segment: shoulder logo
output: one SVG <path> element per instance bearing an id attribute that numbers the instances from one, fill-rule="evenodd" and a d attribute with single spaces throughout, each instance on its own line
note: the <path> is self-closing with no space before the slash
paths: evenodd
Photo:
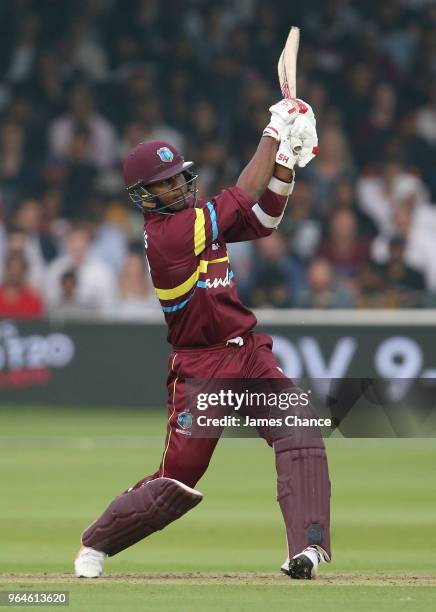
<path id="1" fill-rule="evenodd" d="M 174 159 L 174 155 L 172 151 L 167 147 L 160 147 L 156 152 L 160 159 L 164 162 L 170 162 Z"/>

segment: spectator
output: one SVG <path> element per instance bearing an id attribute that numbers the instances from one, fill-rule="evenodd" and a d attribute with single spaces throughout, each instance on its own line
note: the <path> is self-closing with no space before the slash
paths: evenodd
<path id="1" fill-rule="evenodd" d="M 47 292 L 48 304 L 52 310 L 62 303 L 62 279 L 66 271 L 73 269 L 77 277 L 77 302 L 80 306 L 92 309 L 100 314 L 113 306 L 116 293 L 116 278 L 109 266 L 90 255 L 90 234 L 88 228 L 79 225 L 73 228 L 67 239 L 67 245 L 66 253 L 58 257 L 49 265 L 47 273 Z"/>
<path id="2" fill-rule="evenodd" d="M 95 312 L 91 303 L 82 303 L 78 294 L 78 282 L 76 270 L 72 268 L 65 271 L 61 276 L 59 301 L 51 311 L 51 315 L 57 318 L 68 319 L 89 318 Z"/>
<path id="3" fill-rule="evenodd" d="M 130 252 L 125 258 L 123 264 L 118 287 L 118 297 L 115 305 L 111 313 L 117 318 L 126 319 L 134 319 L 143 318 L 152 313 L 161 313 L 160 306 L 152 286 L 148 272 L 145 269 L 145 264 L 144 257 L 134 252 Z"/>
<path id="4" fill-rule="evenodd" d="M 335 189 L 338 182 L 344 178 L 352 178 L 354 174 L 353 166 L 345 133 L 338 127 L 331 127 L 320 132 L 320 151 L 313 163 L 304 173 L 305 178 L 312 182 L 315 191 L 316 213 L 325 214 L 329 207 Z"/>
<path id="5" fill-rule="evenodd" d="M 368 161 L 378 161 L 380 153 L 387 138 L 393 130 L 395 122 L 397 106 L 396 91 L 392 84 L 386 82 L 379 84 L 375 90 L 371 106 L 368 114 L 362 121 L 358 127 L 357 142 L 364 158 Z"/>
<path id="6" fill-rule="evenodd" d="M 350 308 L 354 306 L 355 299 L 353 294 L 335 283 L 333 271 L 331 264 L 325 259 L 317 258 L 310 263 L 308 271 L 308 288 L 304 290 L 296 297 L 295 306 L 302 308 L 320 308 L 324 309 L 341 308 Z"/>
<path id="7" fill-rule="evenodd" d="M 79 126 L 85 126 L 89 132 L 90 138 L 87 156 L 88 161 L 101 169 L 111 166 L 115 159 L 117 138 L 113 126 L 101 115 L 95 109 L 94 97 L 89 87 L 84 84 L 78 84 L 71 92 L 69 100 L 70 111 L 54 120 L 49 127 L 49 139 L 50 151 L 53 156 L 63 159 L 67 158 Z"/>
<path id="8" fill-rule="evenodd" d="M 85 124 L 76 124 L 70 145 L 69 146 L 62 164 L 58 167 L 63 173 L 62 181 L 64 185 L 65 192 L 62 215 L 66 218 L 72 220 L 86 217 L 87 209 L 89 202 L 89 196 L 92 192 L 97 176 L 97 170 L 95 164 L 91 160 L 91 133 L 89 127 Z"/>
<path id="9" fill-rule="evenodd" d="M 314 203 L 314 191 L 312 186 L 308 181 L 302 180 L 298 180 L 295 185 L 291 200 L 288 205 L 280 226 L 280 233 L 286 237 L 289 245 L 295 255 L 305 261 L 309 260 L 315 253 L 321 237 L 321 223 L 319 219 L 315 217 L 313 213 Z"/>
<path id="10" fill-rule="evenodd" d="M 436 84 L 433 82 L 431 86 L 428 104 L 419 109 L 416 114 L 416 134 L 429 143 L 432 147 L 436 148 Z"/>
<path id="11" fill-rule="evenodd" d="M 372 238 L 376 236 L 378 232 L 377 227 L 373 220 L 362 210 L 357 205 L 354 187 L 352 182 L 348 179 L 344 178 L 337 183 L 332 200 L 336 209 L 346 209 L 351 210 L 356 217 L 359 235 L 363 237 Z"/>
<path id="12" fill-rule="evenodd" d="M 269 236 L 257 242 L 256 246 L 258 253 L 255 264 L 253 289 L 251 296 L 251 304 L 256 307 L 276 307 L 283 308 L 291 306 L 294 293 L 298 293 L 305 282 L 304 277 L 304 265 L 294 257 L 287 252 L 286 242 L 279 232 L 274 232 Z"/>
<path id="13" fill-rule="evenodd" d="M 393 216 L 396 205 L 400 204 L 403 198 L 414 195 L 413 203 L 424 202 L 428 201 L 428 192 L 424 184 L 415 176 L 405 171 L 404 166 L 397 162 L 387 162 L 383 165 L 381 173 L 375 176 L 362 177 L 357 184 L 358 203 L 362 211 L 370 217 L 377 226 L 379 233 L 387 236 L 392 235 Z"/>
<path id="14" fill-rule="evenodd" d="M 19 82 L 24 80 L 29 77 L 38 50 L 37 43 L 38 34 L 40 26 L 38 15 L 28 12 L 19 21 L 19 26 L 17 36 L 14 41 L 14 46 L 11 53 L 10 61 L 6 76 L 8 80 L 15 82 Z"/>
<path id="15" fill-rule="evenodd" d="M 40 202 L 34 199 L 25 199 L 20 205 L 15 216 L 15 224 L 18 230 L 22 232 L 26 235 L 26 249 L 28 254 L 28 258 L 32 260 L 34 265 L 37 261 L 43 273 L 46 262 L 50 262 L 58 253 L 58 248 L 56 242 L 43 225 L 43 220 L 42 216 L 43 212 Z"/>
<path id="16" fill-rule="evenodd" d="M 140 105 L 135 109 L 137 118 L 147 128 L 143 139 L 148 140 L 158 139 L 167 141 L 172 143 L 174 147 L 180 150 L 184 150 L 184 140 L 181 133 L 164 120 L 162 110 L 162 105 L 157 97 L 153 96 L 141 101 Z"/>
<path id="17" fill-rule="evenodd" d="M 100 221 L 96 228 L 91 249 L 91 253 L 95 258 L 105 262 L 110 266 L 115 274 L 119 275 L 122 269 L 123 263 L 127 254 L 127 241 L 129 230 L 128 210 L 117 202 L 113 202 L 101 212 Z"/>
<path id="18" fill-rule="evenodd" d="M 38 242 L 32 239 L 32 237 L 15 225 L 11 224 L 8 229 L 6 253 L 11 254 L 18 254 L 24 256 L 26 263 L 26 268 L 27 280 L 30 286 L 36 291 L 40 291 L 43 286 L 45 271 L 45 263 Z M 4 268 L 5 260 L 0 260 L 0 279 L 3 278 L 5 272 Z"/>
<path id="19" fill-rule="evenodd" d="M 431 227 L 427 229 L 419 222 L 418 218 L 407 202 L 406 202 L 396 208 L 394 214 L 394 235 L 402 238 L 405 244 L 404 257 L 405 263 L 410 267 L 421 272 L 425 276 L 426 288 L 431 291 L 436 292 L 436 243 L 434 237 L 434 232 Z M 389 256 L 389 246 L 390 236 L 380 235 L 372 242 L 371 249 L 373 259 L 380 264 L 387 263 Z"/>
<path id="20" fill-rule="evenodd" d="M 100 82 L 108 77 L 108 68 L 107 53 L 100 41 L 102 37 L 102 32 L 97 28 L 93 28 L 93 21 L 100 17 L 98 12 L 102 10 L 101 2 L 91 3 L 85 11 L 72 22 L 69 43 L 72 64 L 89 78 L 96 82 Z"/>
<path id="21" fill-rule="evenodd" d="M 26 160 L 25 139 L 23 128 L 16 123 L 12 122 L 5 122 L 0 128 L 0 189 L 1 199 L 6 212 L 10 214 L 13 210 L 25 188 L 30 186 L 32 182 L 32 170 Z"/>
<path id="22" fill-rule="evenodd" d="M 27 269 L 26 260 L 22 253 L 17 252 L 7 255 L 5 263 L 5 271 L 3 283 L 0 286 L 0 317 L 5 318 L 28 319 L 37 319 L 42 317 L 44 313 L 43 303 L 40 295 L 29 286 L 26 279 Z"/>
<path id="23" fill-rule="evenodd" d="M 328 236 L 322 241 L 318 252 L 318 256 L 326 259 L 332 266 L 335 280 L 343 285 L 348 291 L 353 292 L 356 290 L 358 277 L 369 256 L 370 243 L 367 239 L 358 237 L 358 229 L 356 216 L 350 209 L 338 209 L 333 211 L 329 221 Z"/>
<path id="24" fill-rule="evenodd" d="M 401 304 L 401 299 L 397 291 L 392 287 L 389 284 L 383 273 L 382 269 L 373 262 L 368 262 L 361 271 L 359 282 L 360 288 L 356 304 L 357 308 L 374 309 L 399 308 Z"/>
<path id="25" fill-rule="evenodd" d="M 416 176 L 422 176 L 423 183 L 430 189 L 433 202 L 436 198 L 436 174 L 434 171 L 434 160 L 436 156 L 436 146 L 431 146 L 422 136 L 417 133 L 416 126 L 416 113 L 412 110 L 402 118 L 400 125 L 400 131 L 393 135 L 387 143 L 387 150 L 394 148 L 394 152 L 390 153 L 391 157 L 403 158 L 407 166 L 411 168 Z"/>
<path id="26" fill-rule="evenodd" d="M 400 206 L 404 205 L 410 209 L 414 221 L 421 227 L 423 231 L 427 230 L 432 232 L 436 232 L 436 207 L 429 203 L 429 195 L 427 189 L 420 179 L 411 175 L 404 175 L 397 180 L 393 195 L 395 205 Z"/>
<path id="27" fill-rule="evenodd" d="M 423 274 L 412 268 L 405 263 L 405 241 L 403 237 L 399 236 L 395 236 L 390 240 L 389 247 L 389 258 L 387 262 L 381 269 L 390 286 L 397 292 L 400 297 L 402 307 L 415 307 L 422 306 L 424 302 L 425 280 Z"/>

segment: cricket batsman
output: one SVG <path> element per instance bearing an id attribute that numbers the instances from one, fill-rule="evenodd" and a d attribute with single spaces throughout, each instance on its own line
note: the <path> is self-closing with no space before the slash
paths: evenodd
<path id="1" fill-rule="evenodd" d="M 318 152 L 315 116 L 310 106 L 297 98 L 286 98 L 270 107 L 271 120 L 264 130 L 255 154 L 238 178 L 237 183 L 207 201 L 197 197 L 196 176 L 192 171 L 193 161 L 186 161 L 171 144 L 161 141 L 141 142 L 128 154 L 124 167 L 126 188 L 132 201 L 143 212 L 146 254 L 153 283 L 168 325 L 168 340 L 172 348 L 168 363 L 168 421 L 165 445 L 160 467 L 114 499 L 103 513 L 82 533 L 81 546 L 75 560 L 75 575 L 92 579 L 101 575 L 106 558 L 117 554 L 182 516 L 202 500 L 202 495 L 195 487 L 207 468 L 218 439 L 188 437 L 180 425 L 185 409 L 185 386 L 188 379 L 238 378 L 243 379 L 286 379 L 273 355 L 271 337 L 254 331 L 257 318 L 239 299 L 227 251 L 227 243 L 259 239 L 270 235 L 278 227 L 294 185 L 294 166 L 304 167 Z M 294 579 L 314 578 L 321 561 L 330 562 L 330 485 L 325 447 L 322 437 L 285 436 L 277 439 L 265 434 L 265 439 L 274 450 L 277 475 L 277 494 L 286 529 L 288 557 L 280 569 Z"/>

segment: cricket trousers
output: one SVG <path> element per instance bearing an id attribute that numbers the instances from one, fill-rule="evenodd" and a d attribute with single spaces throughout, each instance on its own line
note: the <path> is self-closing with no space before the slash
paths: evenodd
<path id="1" fill-rule="evenodd" d="M 206 471 L 218 441 L 218 437 L 210 438 L 189 437 L 180 427 L 178 420 L 179 415 L 186 410 L 185 396 L 186 382 L 191 379 L 263 379 L 286 378 L 272 351 L 272 339 L 266 334 L 251 332 L 244 338 L 233 339 L 225 345 L 196 349 L 176 349 L 169 355 L 167 384 L 168 394 L 168 421 L 163 455 L 159 469 L 153 474 L 145 477 L 127 491 L 132 491 L 159 477 L 175 479 L 193 488 Z M 322 438 L 285 437 L 273 443 L 266 432 L 258 431 L 268 444 L 274 448 L 277 474 L 277 497 L 285 522 L 288 544 L 288 554 L 290 558 L 311 544 L 317 546 L 326 561 L 330 561 L 330 483 L 325 448 Z"/>

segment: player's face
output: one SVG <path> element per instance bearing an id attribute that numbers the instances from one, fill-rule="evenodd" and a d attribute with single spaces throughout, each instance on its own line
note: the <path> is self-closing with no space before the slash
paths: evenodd
<path id="1" fill-rule="evenodd" d="M 188 193 L 188 186 L 185 177 L 182 172 L 165 180 L 154 183 L 149 187 L 150 191 L 158 197 L 161 204 L 168 207 L 169 209 L 177 211 L 186 208 L 188 205 L 187 197 Z"/>

